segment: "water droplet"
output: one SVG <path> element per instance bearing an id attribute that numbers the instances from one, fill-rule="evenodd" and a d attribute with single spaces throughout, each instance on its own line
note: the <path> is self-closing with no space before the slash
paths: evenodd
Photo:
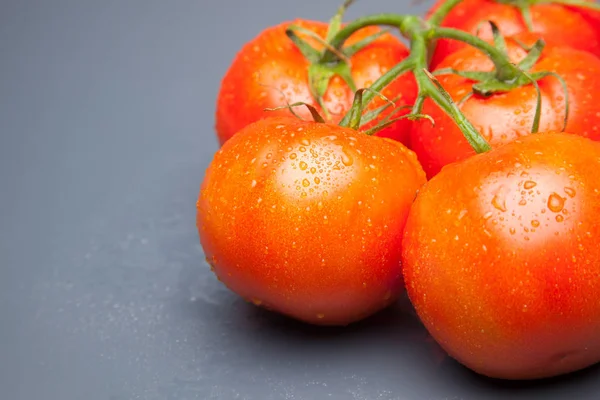
<path id="1" fill-rule="evenodd" d="M 316 169 L 315 167 L 311 167 L 310 169 L 310 173 L 314 174 L 316 173 Z"/>
<path id="2" fill-rule="evenodd" d="M 302 139 L 300 142 L 301 144 L 305 146 L 309 146 L 310 145 L 310 141 L 307 139 Z"/>
<path id="3" fill-rule="evenodd" d="M 526 199 L 521 199 L 518 204 L 521 206 L 525 206 L 527 203 Z"/>
<path id="4" fill-rule="evenodd" d="M 316 185 L 320 184 L 320 179 L 319 177 L 315 177 L 314 180 L 315 184 L 318 184 Z"/>
<path id="5" fill-rule="evenodd" d="M 306 148 L 302 146 L 299 148 L 300 153 L 301 152 L 305 152 L 306 150 Z"/>
<path id="6" fill-rule="evenodd" d="M 495 193 L 491 203 L 492 203 L 493 207 L 500 211 L 504 212 L 507 210 L 506 206 L 506 202 L 505 195 L 503 191 L 503 187 L 500 187 Z"/>
<path id="7" fill-rule="evenodd" d="M 565 203 L 566 199 L 554 192 L 549 196 L 548 200 L 547 205 L 550 210 L 554 212 L 559 212 L 563 210 Z"/>
<path id="8" fill-rule="evenodd" d="M 291 153 L 293 154 L 290 154 L 289 158 L 293 160 L 297 158 L 297 154 L 295 153 Z"/>
<path id="9" fill-rule="evenodd" d="M 252 189 L 253 188 L 257 185 L 257 181 L 256 180 L 252 180 L 251 185 Z"/>
<path id="10" fill-rule="evenodd" d="M 348 154 L 347 154 L 345 150 L 342 150 L 342 154 L 341 159 L 342 163 L 346 166 L 350 166 L 352 165 L 354 161 L 352 157 Z"/>
<path id="11" fill-rule="evenodd" d="M 532 226 L 535 227 L 539 227 L 540 223 L 538 220 L 532 220 L 531 223 Z"/>
<path id="12" fill-rule="evenodd" d="M 576 190 L 570 187 L 565 187 L 564 190 L 567 195 L 572 198 L 576 195 Z"/>
<path id="13" fill-rule="evenodd" d="M 556 219 L 557 223 L 558 221 L 559 223 L 564 221 L 564 217 L 563 216 L 559 214 L 560 215 L 557 215 L 555 219 Z"/>
<path id="14" fill-rule="evenodd" d="M 512 226 L 509 230 L 510 234 L 513 235 L 516 233 L 516 229 L 513 227 Z"/>
<path id="15" fill-rule="evenodd" d="M 536 185 L 537 187 L 537 183 L 529 180 L 525 182 L 523 187 L 528 190 L 533 189 Z"/>
<path id="16" fill-rule="evenodd" d="M 302 170 L 306 170 L 308 167 L 307 163 L 303 161 L 302 160 L 299 164 L 300 169 Z"/>
<path id="17" fill-rule="evenodd" d="M 310 186 L 310 181 L 309 183 L 308 179 L 303 179 L 302 184 L 305 188 L 306 187 Z"/>

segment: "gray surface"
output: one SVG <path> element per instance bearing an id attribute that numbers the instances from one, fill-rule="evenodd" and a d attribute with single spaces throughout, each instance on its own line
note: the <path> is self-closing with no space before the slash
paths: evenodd
<path id="1" fill-rule="evenodd" d="M 262 28 L 295 17 L 322 18 L 335 10 L 338 1 L 200 0 L 43 0 L 0 1 L 0 272 L 0 399 L 14 400 L 245 399 L 251 400 L 290 399 L 419 399 L 597 398 L 599 369 L 592 369 L 572 377 L 538 385 L 503 385 L 477 377 L 451 361 L 439 362 L 439 355 L 405 303 L 347 330 L 318 329 L 299 324 L 286 325 L 285 321 L 247 305 L 221 287 L 205 265 L 194 224 L 196 195 L 205 169 L 216 146 L 213 130 L 214 101 L 220 78 L 239 46 Z M 401 0 L 364 1 L 358 3 L 349 16 L 381 10 L 406 11 Z"/>

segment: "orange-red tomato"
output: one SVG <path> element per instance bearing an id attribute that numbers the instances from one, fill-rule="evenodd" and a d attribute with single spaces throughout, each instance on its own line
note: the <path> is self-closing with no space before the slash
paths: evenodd
<path id="1" fill-rule="evenodd" d="M 531 71 L 550 71 L 559 74 L 564 80 L 568 88 L 570 109 L 566 131 L 600 141 L 600 106 L 593 94 L 600 91 L 600 59 L 590 53 L 573 49 L 549 46 Z M 466 117 L 492 146 L 501 145 L 531 133 L 535 112 L 537 94 L 534 86 L 530 84 L 505 93 L 495 94 L 489 97 L 474 95 L 459 106 Z M 453 120 L 431 101 L 426 100 L 423 112 L 430 115 L 436 122 L 434 127 L 427 121 L 418 121 L 413 124 L 410 142 L 428 176 L 433 177 L 445 165 L 470 157 L 475 153 Z M 538 82 L 542 95 L 542 108 L 540 131 L 561 130 L 564 124 L 565 109 L 565 93 L 559 80 L 552 75 Z M 438 66 L 437 70 L 450 67 L 458 70 L 481 71 L 493 71 L 493 65 L 489 58 L 475 48 L 467 47 L 451 55 Z M 437 79 L 457 103 L 473 90 L 474 81 L 454 75 L 440 75 Z M 507 43 L 511 60 L 518 63 L 527 53 L 510 38 Z M 532 37 L 520 35 L 527 43 L 532 41 Z"/>
<path id="2" fill-rule="evenodd" d="M 600 219 L 600 175 L 598 169 L 600 158 L 600 144 L 576 135 L 542 133 L 526 137 L 488 152 L 448 166 L 422 188 L 412 208 L 406 225 L 403 246 L 403 265 L 408 294 L 420 317 L 431 334 L 452 357 L 480 374 L 498 378 L 517 379 L 542 378 L 578 370 L 600 361 Z"/>
<path id="3" fill-rule="evenodd" d="M 266 117 L 291 115 L 289 110 L 265 111 L 265 108 L 274 108 L 286 105 L 286 101 L 290 103 L 303 102 L 313 105 L 324 116 L 322 110 L 311 94 L 308 79 L 309 63 L 284 32 L 292 23 L 288 22 L 263 30 L 256 38 L 243 46 L 225 75 L 218 96 L 216 115 L 216 130 L 221 145 L 246 125 Z M 358 89 L 368 87 L 379 77 L 408 56 L 408 50 L 404 44 L 391 34 L 384 34 L 351 57 L 351 74 Z M 323 99 L 330 116 L 328 122 L 338 123 L 350 107 L 354 98 L 354 94 L 348 85 L 338 76 L 334 76 L 331 81 Z M 416 83 L 412 74 L 408 73 L 401 76 L 383 90 L 382 94 L 399 106 L 412 105 L 415 101 L 417 90 Z M 406 143 L 410 124 L 408 120 L 400 120 L 377 134 L 378 136 L 389 137 Z M 295 20 L 293 24 L 309 29 L 324 38 L 327 31 L 327 24 L 313 21 Z M 356 32 L 347 41 L 348 46 L 380 31 L 378 27 L 367 27 Z M 369 111 L 387 104 L 382 98 L 377 97 L 369 106 Z M 309 120 L 311 115 L 304 108 L 297 108 L 297 113 Z M 364 125 L 364 130 L 373 127 L 377 121 Z M 323 49 L 321 45 L 311 40 L 315 48 Z M 409 111 L 394 114 L 399 116 Z"/>
<path id="4" fill-rule="evenodd" d="M 533 25 L 533 32 L 540 34 L 548 44 L 588 51 L 600 56 L 600 27 L 596 26 L 592 20 L 587 19 L 580 13 L 581 9 L 577 9 L 558 4 L 537 4 L 530 7 Z M 511 36 L 529 31 L 520 10 L 517 6 L 494 0 L 465 0 L 460 3 L 446 16 L 441 25 L 445 27 L 455 28 L 475 34 L 479 33 L 480 37 L 487 39 L 492 39 L 491 27 L 485 21 L 494 21 L 504 36 Z M 449 55 L 469 45 L 456 41 L 443 39 L 438 42 L 431 64 L 433 69 Z M 447 0 L 439 0 L 429 13 L 431 13 Z"/>
<path id="5" fill-rule="evenodd" d="M 255 304 L 310 323 L 326 325 L 345 325 L 368 316 L 392 303 L 403 290 L 401 266 L 401 237 L 407 215 L 418 189 L 425 181 L 425 176 L 413 153 L 400 143 L 387 138 L 371 137 L 357 131 L 335 125 L 302 121 L 292 117 L 262 119 L 246 127 L 225 143 L 215 156 L 207 171 L 199 196 L 197 222 L 201 242 L 207 258 L 217 276 L 229 289 Z"/>

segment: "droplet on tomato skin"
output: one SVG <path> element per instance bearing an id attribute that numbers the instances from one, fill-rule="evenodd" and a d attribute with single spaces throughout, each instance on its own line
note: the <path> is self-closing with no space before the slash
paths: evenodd
<path id="1" fill-rule="evenodd" d="M 566 199 L 557 194 L 558 193 L 553 192 L 549 197 L 548 200 L 547 205 L 550 210 L 557 213 L 563 210 L 565 203 Z"/>
<path id="2" fill-rule="evenodd" d="M 540 226 L 540 222 L 537 220 L 533 220 L 532 219 L 531 224 L 534 227 L 538 227 Z"/>
<path id="3" fill-rule="evenodd" d="M 354 160 L 353 159 L 349 154 L 348 155 L 344 149 L 342 151 L 341 159 L 342 163 L 346 166 L 349 166 L 353 165 Z"/>
<path id="4" fill-rule="evenodd" d="M 504 193 L 501 192 L 500 188 L 494 195 L 494 196 L 491 203 L 493 207 L 500 211 L 505 212 L 507 211 L 506 205 L 506 201 Z"/>
<path id="5" fill-rule="evenodd" d="M 308 166 L 306 162 L 302 161 L 299 164 L 299 168 L 304 171 L 305 170 L 309 167 Z"/>
<path id="6" fill-rule="evenodd" d="M 256 187 L 257 183 L 257 182 L 256 180 L 252 180 L 251 185 L 252 188 Z"/>
<path id="7" fill-rule="evenodd" d="M 524 188 L 524 189 L 528 190 L 532 189 L 537 186 L 537 183 L 533 181 L 529 180 L 525 182 L 523 186 Z"/>
<path id="8" fill-rule="evenodd" d="M 557 215 L 555 219 L 556 219 L 556 221 L 560 223 L 564 221 L 564 217 L 563 216 L 559 214 L 560 215 Z"/>
<path id="9" fill-rule="evenodd" d="M 310 186 L 310 184 L 309 180 L 305 178 L 304 180 L 303 178 L 302 185 L 302 186 L 306 187 Z"/>
<path id="10" fill-rule="evenodd" d="M 295 153 L 291 153 L 293 154 L 290 154 L 289 158 L 293 160 L 297 158 L 297 154 Z"/>
<path id="11" fill-rule="evenodd" d="M 576 193 L 575 189 L 574 189 L 570 187 L 565 187 L 564 190 L 567 195 L 572 198 L 575 197 Z"/>

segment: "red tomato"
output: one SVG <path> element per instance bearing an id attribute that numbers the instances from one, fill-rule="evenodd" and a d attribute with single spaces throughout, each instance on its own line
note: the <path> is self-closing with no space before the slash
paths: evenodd
<path id="1" fill-rule="evenodd" d="M 567 48 L 547 48 L 532 71 L 552 71 L 562 76 L 568 87 L 570 110 L 566 131 L 600 141 L 600 104 L 592 95 L 600 90 L 600 59 L 590 53 Z M 463 113 L 493 146 L 503 144 L 530 133 L 534 119 L 537 94 L 532 84 L 504 93 L 486 97 L 474 95 L 460 106 Z M 418 121 L 413 124 L 410 142 L 428 176 L 433 177 L 444 165 L 470 157 L 475 153 L 453 121 L 431 100 L 426 100 L 423 112 L 430 115 L 437 123 L 433 126 L 427 121 Z M 539 131 L 561 130 L 564 124 L 565 108 L 565 95 L 559 80 L 554 77 L 547 77 L 538 82 L 542 93 L 542 114 Z M 469 46 L 451 55 L 439 65 L 438 69 L 451 67 L 458 70 L 491 71 L 494 66 L 484 54 Z M 473 81 L 454 75 L 442 75 L 437 78 L 457 103 L 472 90 Z M 507 41 L 510 57 L 515 62 L 522 60 L 526 54 L 524 50 L 511 40 Z"/>
<path id="2" fill-rule="evenodd" d="M 579 11 L 560 4 L 538 4 L 530 7 L 533 25 L 533 32 L 539 33 L 549 45 L 563 46 L 588 51 L 600 56 L 600 30 L 593 23 L 581 15 Z M 455 7 L 446 17 L 441 26 L 455 28 L 475 34 L 479 31 L 480 37 L 491 40 L 492 36 L 489 24 L 482 23 L 490 20 L 496 23 L 505 37 L 528 31 L 525 21 L 520 11 L 516 6 L 493 0 L 464 0 Z M 438 41 L 431 65 L 433 69 L 449 55 L 467 46 L 460 42 L 445 39 Z M 435 10 L 447 0 L 439 0 L 429 14 Z"/>
<path id="3" fill-rule="evenodd" d="M 580 369 L 600 361 L 600 222 L 600 175 L 598 171 L 600 144 L 579 136 L 553 133 L 539 134 L 530 136 L 445 168 L 422 188 L 412 208 L 406 225 L 403 246 L 404 275 L 409 297 L 429 332 L 451 356 L 478 373 L 496 378 L 525 379 L 548 377 Z"/>
<path id="4" fill-rule="evenodd" d="M 313 324 L 330 325 L 344 325 L 364 318 L 392 303 L 403 290 L 400 261 L 402 232 L 409 209 L 418 189 L 425 181 L 425 176 L 413 153 L 400 143 L 387 138 L 371 137 L 357 131 L 335 125 L 302 121 L 292 117 L 279 117 L 261 120 L 246 127 L 226 143 L 216 154 L 205 176 L 198 202 L 197 224 L 202 245 L 214 272 L 229 289 L 255 304 Z"/>
<path id="5" fill-rule="evenodd" d="M 304 102 L 312 105 L 324 114 L 311 94 L 308 82 L 308 69 L 310 64 L 285 34 L 285 30 L 291 23 L 287 22 L 265 30 L 243 47 L 226 73 L 218 97 L 216 116 L 216 130 L 221 144 L 245 126 L 262 118 L 276 116 L 291 115 L 289 110 L 264 111 L 265 108 L 274 108 L 297 102 Z M 399 40 L 390 34 L 385 34 L 372 43 L 355 54 L 350 60 L 352 76 L 357 88 L 368 87 L 379 77 L 408 56 L 408 50 Z M 354 94 L 348 85 L 338 76 L 333 77 L 324 96 L 324 103 L 331 114 L 328 122 L 338 123 L 350 107 L 354 98 Z M 396 106 L 413 105 L 416 97 L 417 87 L 412 74 L 404 74 L 387 87 L 382 93 L 391 100 L 397 99 Z M 407 139 L 410 123 L 406 120 L 401 120 L 379 132 L 378 136 L 389 137 L 403 142 Z M 315 32 L 325 38 L 328 24 L 310 21 L 297 20 L 292 22 Z M 347 45 L 351 45 L 380 31 L 378 27 L 369 27 L 358 31 L 348 39 Z M 385 105 L 385 101 L 379 97 L 369 104 L 368 111 Z M 303 108 L 297 108 L 297 112 L 309 120 L 311 115 Z M 363 127 L 366 129 L 374 126 L 376 121 Z"/>

